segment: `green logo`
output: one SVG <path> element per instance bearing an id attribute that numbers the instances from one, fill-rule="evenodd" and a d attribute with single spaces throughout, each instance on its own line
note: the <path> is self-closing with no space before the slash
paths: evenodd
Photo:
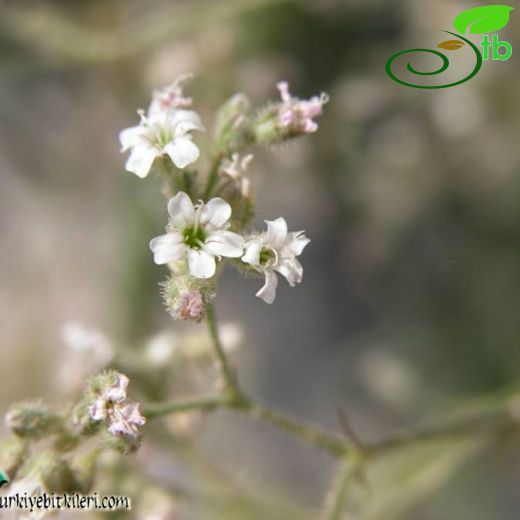
<path id="1" fill-rule="evenodd" d="M 5 473 L 3 473 L 0 469 L 0 488 L 6 485 L 9 481 Z"/>
<path id="2" fill-rule="evenodd" d="M 416 69 L 409 60 L 406 66 L 407 71 L 413 75 L 425 77 L 438 75 L 447 70 L 450 65 L 449 58 L 442 51 L 425 48 L 418 48 L 403 50 L 392 55 L 386 62 L 386 72 L 391 79 L 404 86 L 421 89 L 438 89 L 452 87 L 465 83 L 474 77 L 480 70 L 484 61 L 508 61 L 512 55 L 512 45 L 507 41 L 501 41 L 496 33 L 491 36 L 483 33 L 492 33 L 503 28 L 508 24 L 511 11 L 515 8 L 504 5 L 490 5 L 473 8 L 459 14 L 454 20 L 453 25 L 457 33 L 449 31 L 443 31 L 456 38 L 444 41 L 438 44 L 437 48 L 446 51 L 454 51 L 468 46 L 474 52 L 475 64 L 471 72 L 462 79 L 445 84 L 431 85 L 416 84 L 399 78 L 393 71 L 394 64 L 401 56 L 413 54 L 432 55 L 440 59 L 442 63 L 436 70 L 427 72 Z M 482 48 L 482 53 L 477 45 L 462 34 L 484 34 L 480 44 Z"/>

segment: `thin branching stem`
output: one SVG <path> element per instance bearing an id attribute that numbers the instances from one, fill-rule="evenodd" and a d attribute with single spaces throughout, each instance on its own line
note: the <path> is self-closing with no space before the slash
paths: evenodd
<path id="1" fill-rule="evenodd" d="M 238 385 L 235 373 L 231 367 L 228 359 L 223 347 L 220 339 L 217 321 L 214 306 L 212 305 L 208 305 L 206 313 L 206 319 L 210 336 L 214 350 L 215 356 L 218 362 L 221 376 L 222 377 L 228 399 L 237 403 L 243 399 L 242 393 Z"/>
<path id="2" fill-rule="evenodd" d="M 143 411 L 146 417 L 151 418 L 177 413 L 200 411 L 211 411 L 217 408 L 228 404 L 228 400 L 222 396 L 210 396 L 181 402 L 170 402 L 151 404 L 145 407 Z"/>
<path id="3" fill-rule="evenodd" d="M 365 463 L 405 446 L 452 437 L 480 437 L 486 435 L 494 437 L 518 429 L 518 419 L 511 413 L 508 404 L 510 398 L 502 399 L 490 408 L 486 408 L 475 415 L 457 419 L 438 425 L 392 435 L 380 441 L 369 443 L 362 442 L 353 431 L 344 413 L 340 413 L 340 419 L 346 438 L 324 430 L 319 427 L 298 421 L 258 403 L 246 395 L 240 387 L 235 373 L 231 367 L 228 358 L 220 340 L 217 320 L 213 306 L 208 307 L 206 317 L 210 336 L 224 385 L 224 389 L 221 395 L 205 397 L 184 402 L 162 403 L 152 404 L 145 408 L 145 415 L 149 417 L 158 417 L 174 413 L 194 411 L 213 411 L 218 408 L 224 408 L 247 414 L 253 418 L 274 425 L 294 437 L 325 451 L 339 459 L 339 467 L 326 497 L 322 520 L 341 520 L 344 509 L 349 485 Z"/>
<path id="4" fill-rule="evenodd" d="M 300 422 L 291 418 L 284 414 L 273 410 L 248 399 L 247 402 L 241 409 L 245 411 L 254 418 L 267 422 L 304 441 L 328 452 L 334 456 L 339 456 L 345 453 L 346 450 L 350 451 L 342 438 L 326 431 L 316 426 Z"/>
<path id="5" fill-rule="evenodd" d="M 329 491 L 326 496 L 322 517 L 322 520 L 340 520 L 343 514 L 349 486 L 355 477 L 360 467 L 360 460 L 356 457 L 344 457 L 339 463 L 336 473 L 333 478 Z"/>

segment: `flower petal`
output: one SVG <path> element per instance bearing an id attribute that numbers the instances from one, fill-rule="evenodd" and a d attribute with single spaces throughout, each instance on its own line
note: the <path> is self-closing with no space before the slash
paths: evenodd
<path id="1" fill-rule="evenodd" d="M 188 261 L 190 274 L 197 278 L 211 278 L 215 274 L 216 268 L 216 264 L 214 256 L 210 253 L 201 249 L 200 250 L 188 249 Z"/>
<path id="2" fill-rule="evenodd" d="M 206 240 L 205 248 L 215 255 L 233 258 L 239 257 L 243 254 L 244 242 L 243 237 L 235 233 L 227 231 L 218 231 L 208 236 Z"/>
<path id="3" fill-rule="evenodd" d="M 159 154 L 158 150 L 146 144 L 134 146 L 127 161 L 125 166 L 126 170 L 135 174 L 141 178 L 143 178 L 147 176 L 155 159 Z"/>
<path id="4" fill-rule="evenodd" d="M 208 226 L 210 230 L 213 229 L 220 229 L 229 219 L 232 212 L 231 206 L 221 198 L 217 197 L 212 199 L 202 208 L 201 217 L 201 222 L 204 226 Z"/>
<path id="5" fill-rule="evenodd" d="M 175 135 L 181 136 L 192 130 L 204 131 L 205 129 L 200 117 L 195 111 L 191 110 L 176 110 L 171 117 L 171 123 L 175 128 Z"/>
<path id="6" fill-rule="evenodd" d="M 275 248 L 281 248 L 285 242 L 287 237 L 287 225 L 285 219 L 280 217 L 272 221 L 265 220 L 267 227 L 266 242 L 273 246 Z"/>
<path id="7" fill-rule="evenodd" d="M 198 147 L 192 142 L 191 138 L 187 137 L 178 137 L 165 146 L 164 150 L 169 156 L 175 165 L 176 166 L 181 169 L 195 162 L 198 158 L 200 154 Z"/>
<path id="8" fill-rule="evenodd" d="M 104 393 L 105 399 L 110 401 L 117 402 L 123 402 L 127 397 L 127 389 L 129 382 L 128 377 L 123 374 L 118 374 L 118 378 L 116 384 L 110 388 Z"/>
<path id="9" fill-rule="evenodd" d="M 183 257 L 185 250 L 185 246 L 183 242 L 182 235 L 179 233 L 170 233 L 157 237 L 151 240 L 150 245 L 150 249 L 152 250 L 154 257 L 154 262 L 159 265 L 160 265 L 179 260 Z"/>
<path id="10" fill-rule="evenodd" d="M 132 127 L 122 130 L 119 134 L 119 138 L 121 145 L 121 152 L 124 152 L 140 143 L 144 134 L 147 130 L 141 125 L 136 126 Z"/>
<path id="11" fill-rule="evenodd" d="M 170 216 L 171 223 L 175 228 L 179 228 L 181 229 L 193 223 L 195 218 L 195 211 L 194 206 L 189 196 L 184 192 L 179 192 L 169 200 L 167 208 Z"/>
<path id="12" fill-rule="evenodd" d="M 274 269 L 284 276 L 292 288 L 296 283 L 300 283 L 302 281 L 303 273 L 303 268 L 298 260 L 294 258 L 293 259 L 281 261 Z"/>
<path id="13" fill-rule="evenodd" d="M 260 253 L 262 249 L 263 245 L 262 241 L 259 239 L 253 239 L 248 241 L 245 245 L 245 253 L 242 257 L 242 261 L 249 264 L 253 266 L 260 266 Z"/>
<path id="14" fill-rule="evenodd" d="M 304 231 L 300 231 L 298 232 L 294 232 L 289 234 L 289 238 L 287 246 L 286 246 L 289 251 L 296 256 L 298 256 L 302 253 L 304 248 L 310 243 L 310 239 L 303 235 Z"/>
<path id="15" fill-rule="evenodd" d="M 278 283 L 278 279 L 276 273 L 271 270 L 264 270 L 265 277 L 265 281 L 264 285 L 255 295 L 260 298 L 265 302 L 269 304 L 273 303 L 275 299 L 276 295 L 276 291 Z"/>

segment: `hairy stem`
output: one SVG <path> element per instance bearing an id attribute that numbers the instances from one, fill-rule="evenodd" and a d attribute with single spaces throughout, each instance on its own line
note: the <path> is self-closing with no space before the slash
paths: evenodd
<path id="1" fill-rule="evenodd" d="M 145 414 L 149 417 L 157 417 L 173 413 L 201 410 L 212 411 L 218 408 L 226 408 L 244 413 L 254 418 L 276 426 L 290 435 L 325 451 L 339 459 L 340 463 L 326 498 L 322 520 L 340 520 L 344 510 L 348 487 L 362 466 L 371 460 L 401 447 L 448 437 L 474 437 L 488 435 L 493 437 L 518 430 L 519 420 L 511 411 L 511 395 L 501 399 L 490 407 L 481 408 L 478 414 L 453 420 L 440 425 L 403 433 L 399 433 L 377 442 L 369 443 L 362 443 L 353 430 L 342 410 L 339 414 L 340 423 L 347 438 L 345 439 L 315 426 L 300 422 L 260 404 L 249 398 L 241 389 L 220 340 L 217 321 L 214 306 L 208 306 L 206 317 L 210 336 L 224 385 L 223 394 L 213 397 L 207 397 L 179 403 L 159 403 L 146 407 Z"/>
<path id="2" fill-rule="evenodd" d="M 209 305 L 206 312 L 206 319 L 210 336 L 214 350 L 216 358 L 218 362 L 221 376 L 223 380 L 228 400 L 237 403 L 244 399 L 243 395 L 239 387 L 235 374 L 230 365 L 226 354 L 221 343 L 219 334 L 217 321 L 214 307 L 213 305 Z"/>
<path id="3" fill-rule="evenodd" d="M 440 425 L 426 427 L 410 431 L 396 433 L 376 442 L 364 443 L 359 451 L 349 446 L 349 442 L 334 434 L 315 426 L 300 422 L 288 417 L 282 413 L 274 411 L 248 398 L 239 390 L 240 401 L 226 395 L 197 399 L 193 401 L 151 404 L 144 408 L 147 417 L 158 417 L 174 413 L 190 411 L 212 411 L 217 408 L 222 407 L 246 413 L 252 417 L 274 425 L 288 433 L 335 456 L 341 456 L 348 453 L 358 453 L 363 460 L 369 461 L 405 446 L 453 437 L 475 437 L 485 435 L 495 436 L 518 430 L 519 420 L 511 415 L 506 404 L 502 403 L 496 410 L 450 421 Z"/>
<path id="4" fill-rule="evenodd" d="M 145 407 L 143 411 L 146 417 L 151 418 L 158 417 L 170 414 L 177 413 L 197 411 L 211 411 L 219 407 L 228 405 L 228 400 L 222 396 L 209 396 L 188 401 L 180 402 L 170 402 L 151 404 Z"/>
<path id="5" fill-rule="evenodd" d="M 274 425 L 288 433 L 308 443 L 324 450 L 335 456 L 339 456 L 347 451 L 347 446 L 340 437 L 325 431 L 315 426 L 299 422 L 279 412 L 274 411 L 248 399 L 242 409 L 254 418 L 267 422 Z"/>

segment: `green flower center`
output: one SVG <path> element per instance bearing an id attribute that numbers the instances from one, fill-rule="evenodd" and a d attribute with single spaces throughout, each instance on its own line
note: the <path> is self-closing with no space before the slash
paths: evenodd
<path id="1" fill-rule="evenodd" d="M 275 251 L 269 248 L 263 248 L 260 253 L 259 258 L 260 263 L 263 267 L 267 267 L 275 263 L 277 258 Z"/>
<path id="2" fill-rule="evenodd" d="M 164 148 L 172 139 L 173 137 L 170 130 L 159 125 L 154 125 L 150 133 L 149 138 L 151 144 L 156 146 L 160 148 Z"/>
<path id="3" fill-rule="evenodd" d="M 183 234 L 184 242 L 189 248 L 194 249 L 200 249 L 200 244 L 205 242 L 206 236 L 203 228 L 198 226 L 189 226 L 184 229 Z"/>

